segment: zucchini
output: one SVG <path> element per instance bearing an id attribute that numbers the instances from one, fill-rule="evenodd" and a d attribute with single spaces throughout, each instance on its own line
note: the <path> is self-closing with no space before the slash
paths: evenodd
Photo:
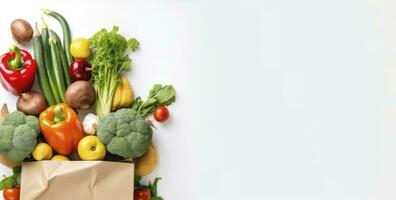
<path id="1" fill-rule="evenodd" d="M 54 73 L 53 67 L 52 65 L 51 56 L 49 42 L 49 34 L 48 27 L 46 23 L 42 17 L 42 38 L 43 42 L 44 58 L 47 71 L 47 75 L 49 79 L 49 82 L 52 93 L 57 104 L 62 102 L 60 97 L 61 93 L 60 95 L 58 91 L 57 85 L 54 78 L 53 78 L 55 74 Z"/>
<path id="2" fill-rule="evenodd" d="M 53 70 L 54 70 L 54 75 L 55 81 L 58 87 L 58 91 L 60 95 L 61 101 L 64 102 L 64 95 L 66 91 L 66 83 L 64 79 L 63 69 L 62 68 L 62 64 L 56 40 L 54 37 L 50 36 L 49 41 L 51 57 Z"/>
<path id="3" fill-rule="evenodd" d="M 67 62 L 65 53 L 63 47 L 62 49 L 62 44 L 58 35 L 54 31 L 50 29 L 50 33 L 52 37 L 54 37 L 57 43 L 57 45 L 59 52 L 62 65 L 63 72 L 67 88 L 72 83 L 70 75 L 68 62 Z"/>
<path id="4" fill-rule="evenodd" d="M 48 105 L 52 105 L 56 104 L 56 102 L 52 93 L 51 94 L 51 89 L 50 87 L 45 65 L 44 52 L 42 38 L 36 24 L 34 31 L 33 40 L 34 57 L 37 65 L 37 79 L 42 92 L 48 104 Z"/>
<path id="5" fill-rule="evenodd" d="M 69 66 L 72 64 L 73 60 L 73 58 L 70 52 L 71 37 L 71 33 L 70 28 L 67 21 L 66 20 L 62 15 L 56 12 L 52 11 L 48 9 L 42 9 L 42 12 L 45 14 L 54 18 L 61 24 L 63 32 L 63 46 L 67 61 Z"/>

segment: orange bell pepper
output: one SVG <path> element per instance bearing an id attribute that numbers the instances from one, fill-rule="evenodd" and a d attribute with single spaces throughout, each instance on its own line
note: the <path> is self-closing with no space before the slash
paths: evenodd
<path id="1" fill-rule="evenodd" d="M 78 116 L 74 110 L 66 104 L 57 104 L 59 105 L 54 105 L 48 108 L 43 112 L 41 113 L 39 118 L 40 122 L 40 126 L 44 136 L 49 145 L 58 153 L 66 156 L 70 154 L 77 149 L 79 142 L 84 136 L 83 128 Z"/>

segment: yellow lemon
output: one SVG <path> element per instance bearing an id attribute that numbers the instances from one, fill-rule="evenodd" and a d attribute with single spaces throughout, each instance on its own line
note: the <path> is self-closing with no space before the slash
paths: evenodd
<path id="1" fill-rule="evenodd" d="M 91 49 L 89 48 L 89 44 L 87 39 L 83 38 L 78 38 L 74 40 L 73 40 L 70 46 L 70 53 L 71 53 L 73 57 L 77 58 L 84 59 L 88 58 L 91 54 Z"/>
<path id="2" fill-rule="evenodd" d="M 39 143 L 35 148 L 32 153 L 34 159 L 38 161 L 43 160 L 47 160 L 51 159 L 53 152 L 51 147 L 46 143 Z"/>
<path id="3" fill-rule="evenodd" d="M 101 160 L 105 157 L 106 153 L 106 149 L 105 147 L 96 136 L 87 136 L 80 140 L 78 147 L 78 151 L 79 155 L 82 160 Z"/>
<path id="4" fill-rule="evenodd" d="M 67 161 L 71 160 L 67 157 L 62 155 L 57 155 L 53 156 L 51 160 L 58 161 Z"/>

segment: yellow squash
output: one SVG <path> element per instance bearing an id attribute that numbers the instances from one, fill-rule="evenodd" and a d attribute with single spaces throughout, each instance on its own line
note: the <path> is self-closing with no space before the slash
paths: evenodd
<path id="1" fill-rule="evenodd" d="M 149 174 L 154 171 L 157 165 L 158 161 L 158 153 L 153 143 L 150 143 L 150 144 L 146 153 L 144 156 L 135 160 L 135 175 L 140 176 L 145 176 Z"/>
<path id="2" fill-rule="evenodd" d="M 133 92 L 131 87 L 128 81 L 125 77 L 122 76 L 119 84 L 116 89 L 113 99 L 112 106 L 112 111 L 114 111 L 121 108 L 125 108 L 130 106 L 132 104 L 133 100 Z"/>

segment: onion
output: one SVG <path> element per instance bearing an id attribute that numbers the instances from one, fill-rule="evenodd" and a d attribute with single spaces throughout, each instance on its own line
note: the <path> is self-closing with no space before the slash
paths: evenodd
<path id="1" fill-rule="evenodd" d="M 17 43 L 22 44 L 28 43 L 31 40 L 33 36 L 33 30 L 31 25 L 26 21 L 22 19 L 15 19 L 11 24 L 11 31 L 14 39 Z"/>
<path id="2" fill-rule="evenodd" d="M 24 93 L 18 98 L 16 106 L 18 111 L 20 111 L 26 114 L 27 115 L 32 115 L 39 116 L 41 112 L 43 112 L 48 106 L 42 94 L 32 91 L 33 92 Z"/>

